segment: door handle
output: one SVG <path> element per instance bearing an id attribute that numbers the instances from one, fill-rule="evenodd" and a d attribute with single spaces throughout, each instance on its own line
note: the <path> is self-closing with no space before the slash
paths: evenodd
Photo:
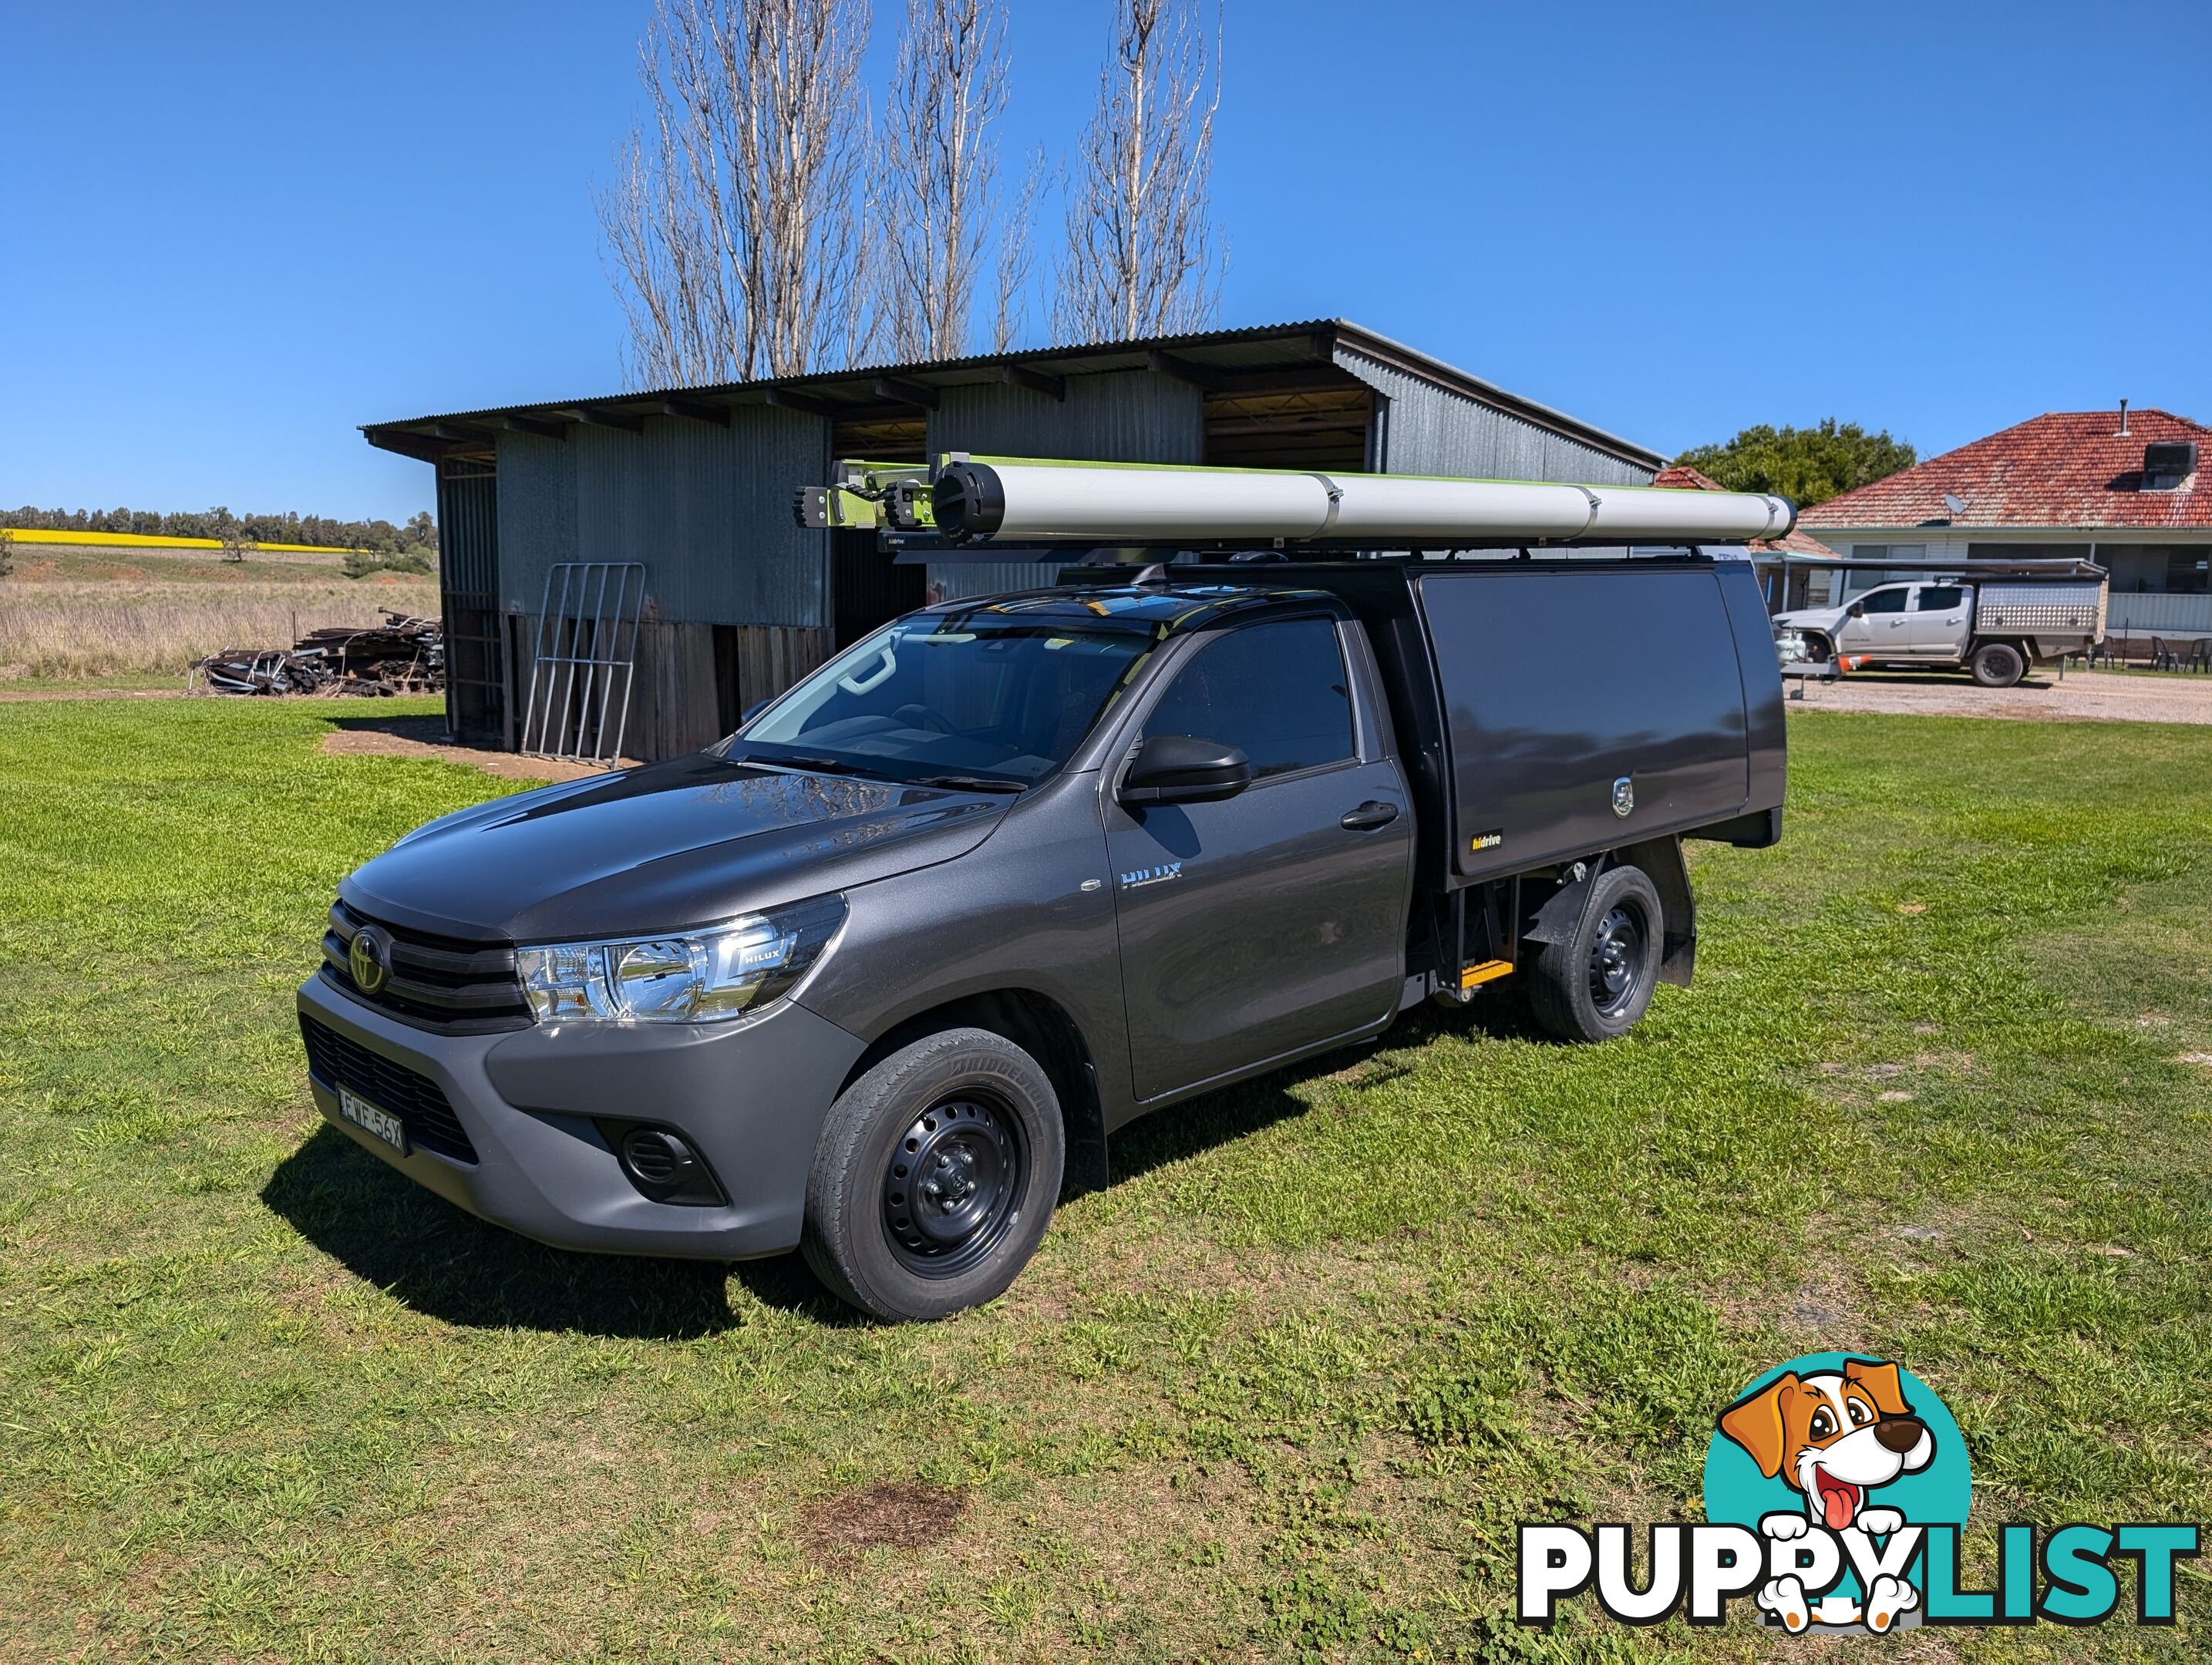
<path id="1" fill-rule="evenodd" d="M 1340 824 L 1348 830 L 1360 831 L 1377 829 L 1395 821 L 1401 812 L 1398 805 L 1371 799 L 1364 802 L 1341 817 Z"/>

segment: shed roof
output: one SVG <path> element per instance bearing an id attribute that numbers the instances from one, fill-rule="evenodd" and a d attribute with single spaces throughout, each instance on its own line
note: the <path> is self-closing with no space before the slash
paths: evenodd
<path id="1" fill-rule="evenodd" d="M 704 386 L 655 389 L 430 415 L 363 425 L 370 444 L 431 460 L 453 447 L 483 447 L 501 429 L 555 434 L 576 422 L 635 429 L 647 416 L 674 415 L 726 422 L 727 406 L 769 404 L 833 419 L 864 419 L 934 408 L 945 387 L 1005 383 L 1054 394 L 1071 376 L 1145 369 L 1190 382 L 1212 393 L 1250 392 L 1310 386 L 1318 373 L 1336 371 L 1340 349 L 1644 467 L 1656 469 L 1662 455 L 1498 386 L 1346 319 L 1316 319 L 1265 326 L 987 355 L 922 363 L 881 365 Z"/>
<path id="2" fill-rule="evenodd" d="M 2212 428 L 2155 408 L 2128 411 L 2123 434 L 2120 414 L 2113 410 L 2045 413 L 1807 509 L 1801 520 L 1813 528 L 1941 526 L 2171 530 L 2212 529 L 2212 484 L 2206 483 L 2204 463 L 2212 461 Z M 2201 465 L 2174 489 L 2144 489 L 2143 468 L 2147 444 L 2196 441 Z M 1943 500 L 1948 494 L 1963 501 L 1966 512 L 1955 515 Z"/>

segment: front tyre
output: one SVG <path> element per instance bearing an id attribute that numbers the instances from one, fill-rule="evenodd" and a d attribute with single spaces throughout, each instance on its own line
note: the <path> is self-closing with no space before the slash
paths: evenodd
<path id="1" fill-rule="evenodd" d="M 1061 1111 L 1049 1080 L 1033 1057 L 1000 1035 L 964 1027 L 929 1036 L 890 1055 L 854 1082 L 832 1106 L 821 1135 L 808 1184 L 801 1250 L 816 1275 L 839 1297 L 874 1317 L 890 1322 L 936 1320 L 994 1298 L 1008 1288 L 1043 1236 L 1060 1187 L 1066 1154 Z"/>
<path id="2" fill-rule="evenodd" d="M 1972 656 L 1970 669 L 1977 684 L 1987 688 L 2000 689 L 2014 686 L 2021 680 L 2027 667 L 2025 657 L 2018 648 L 2008 643 L 1991 642 L 1982 645 Z"/>
<path id="3" fill-rule="evenodd" d="M 1530 968 L 1528 987 L 1532 1012 L 1543 1029 L 1563 1040 L 1596 1042 L 1624 1033 L 1639 1020 L 1650 1005 L 1663 953 L 1663 916 L 1656 889 L 1643 871 L 1631 865 L 1609 868 L 1595 879 L 1577 927 L 1567 939 L 1542 945 Z"/>

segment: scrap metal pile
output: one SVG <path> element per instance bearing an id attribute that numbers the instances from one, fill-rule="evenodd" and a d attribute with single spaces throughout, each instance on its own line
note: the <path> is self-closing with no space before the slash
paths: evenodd
<path id="1" fill-rule="evenodd" d="M 443 691 L 445 684 L 444 647 L 440 621 L 386 612 L 383 626 L 368 628 L 334 627 L 311 631 L 288 649 L 228 648 L 192 664 L 190 679 L 191 691 L 225 695 L 309 695 L 326 697 L 389 696 Z"/>

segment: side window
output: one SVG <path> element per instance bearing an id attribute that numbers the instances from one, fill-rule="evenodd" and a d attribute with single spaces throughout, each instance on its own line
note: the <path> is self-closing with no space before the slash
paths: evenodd
<path id="1" fill-rule="evenodd" d="M 1908 591 L 1904 586 L 1871 591 L 1858 599 L 1863 602 L 1865 612 L 1870 615 L 1878 614 L 1899 613 L 1906 611 Z"/>
<path id="2" fill-rule="evenodd" d="M 1348 681 L 1334 628 L 1327 619 L 1300 619 L 1232 629 L 1204 646 L 1183 668 L 1146 720 L 1145 735 L 1178 732 L 1238 747 L 1249 758 L 1255 780 L 1350 758 L 1355 754 Z"/>
<path id="3" fill-rule="evenodd" d="M 1916 611 L 1946 611 L 1961 605 L 1964 599 L 1964 588 L 1955 586 L 1923 586 L 1919 591 Z"/>

